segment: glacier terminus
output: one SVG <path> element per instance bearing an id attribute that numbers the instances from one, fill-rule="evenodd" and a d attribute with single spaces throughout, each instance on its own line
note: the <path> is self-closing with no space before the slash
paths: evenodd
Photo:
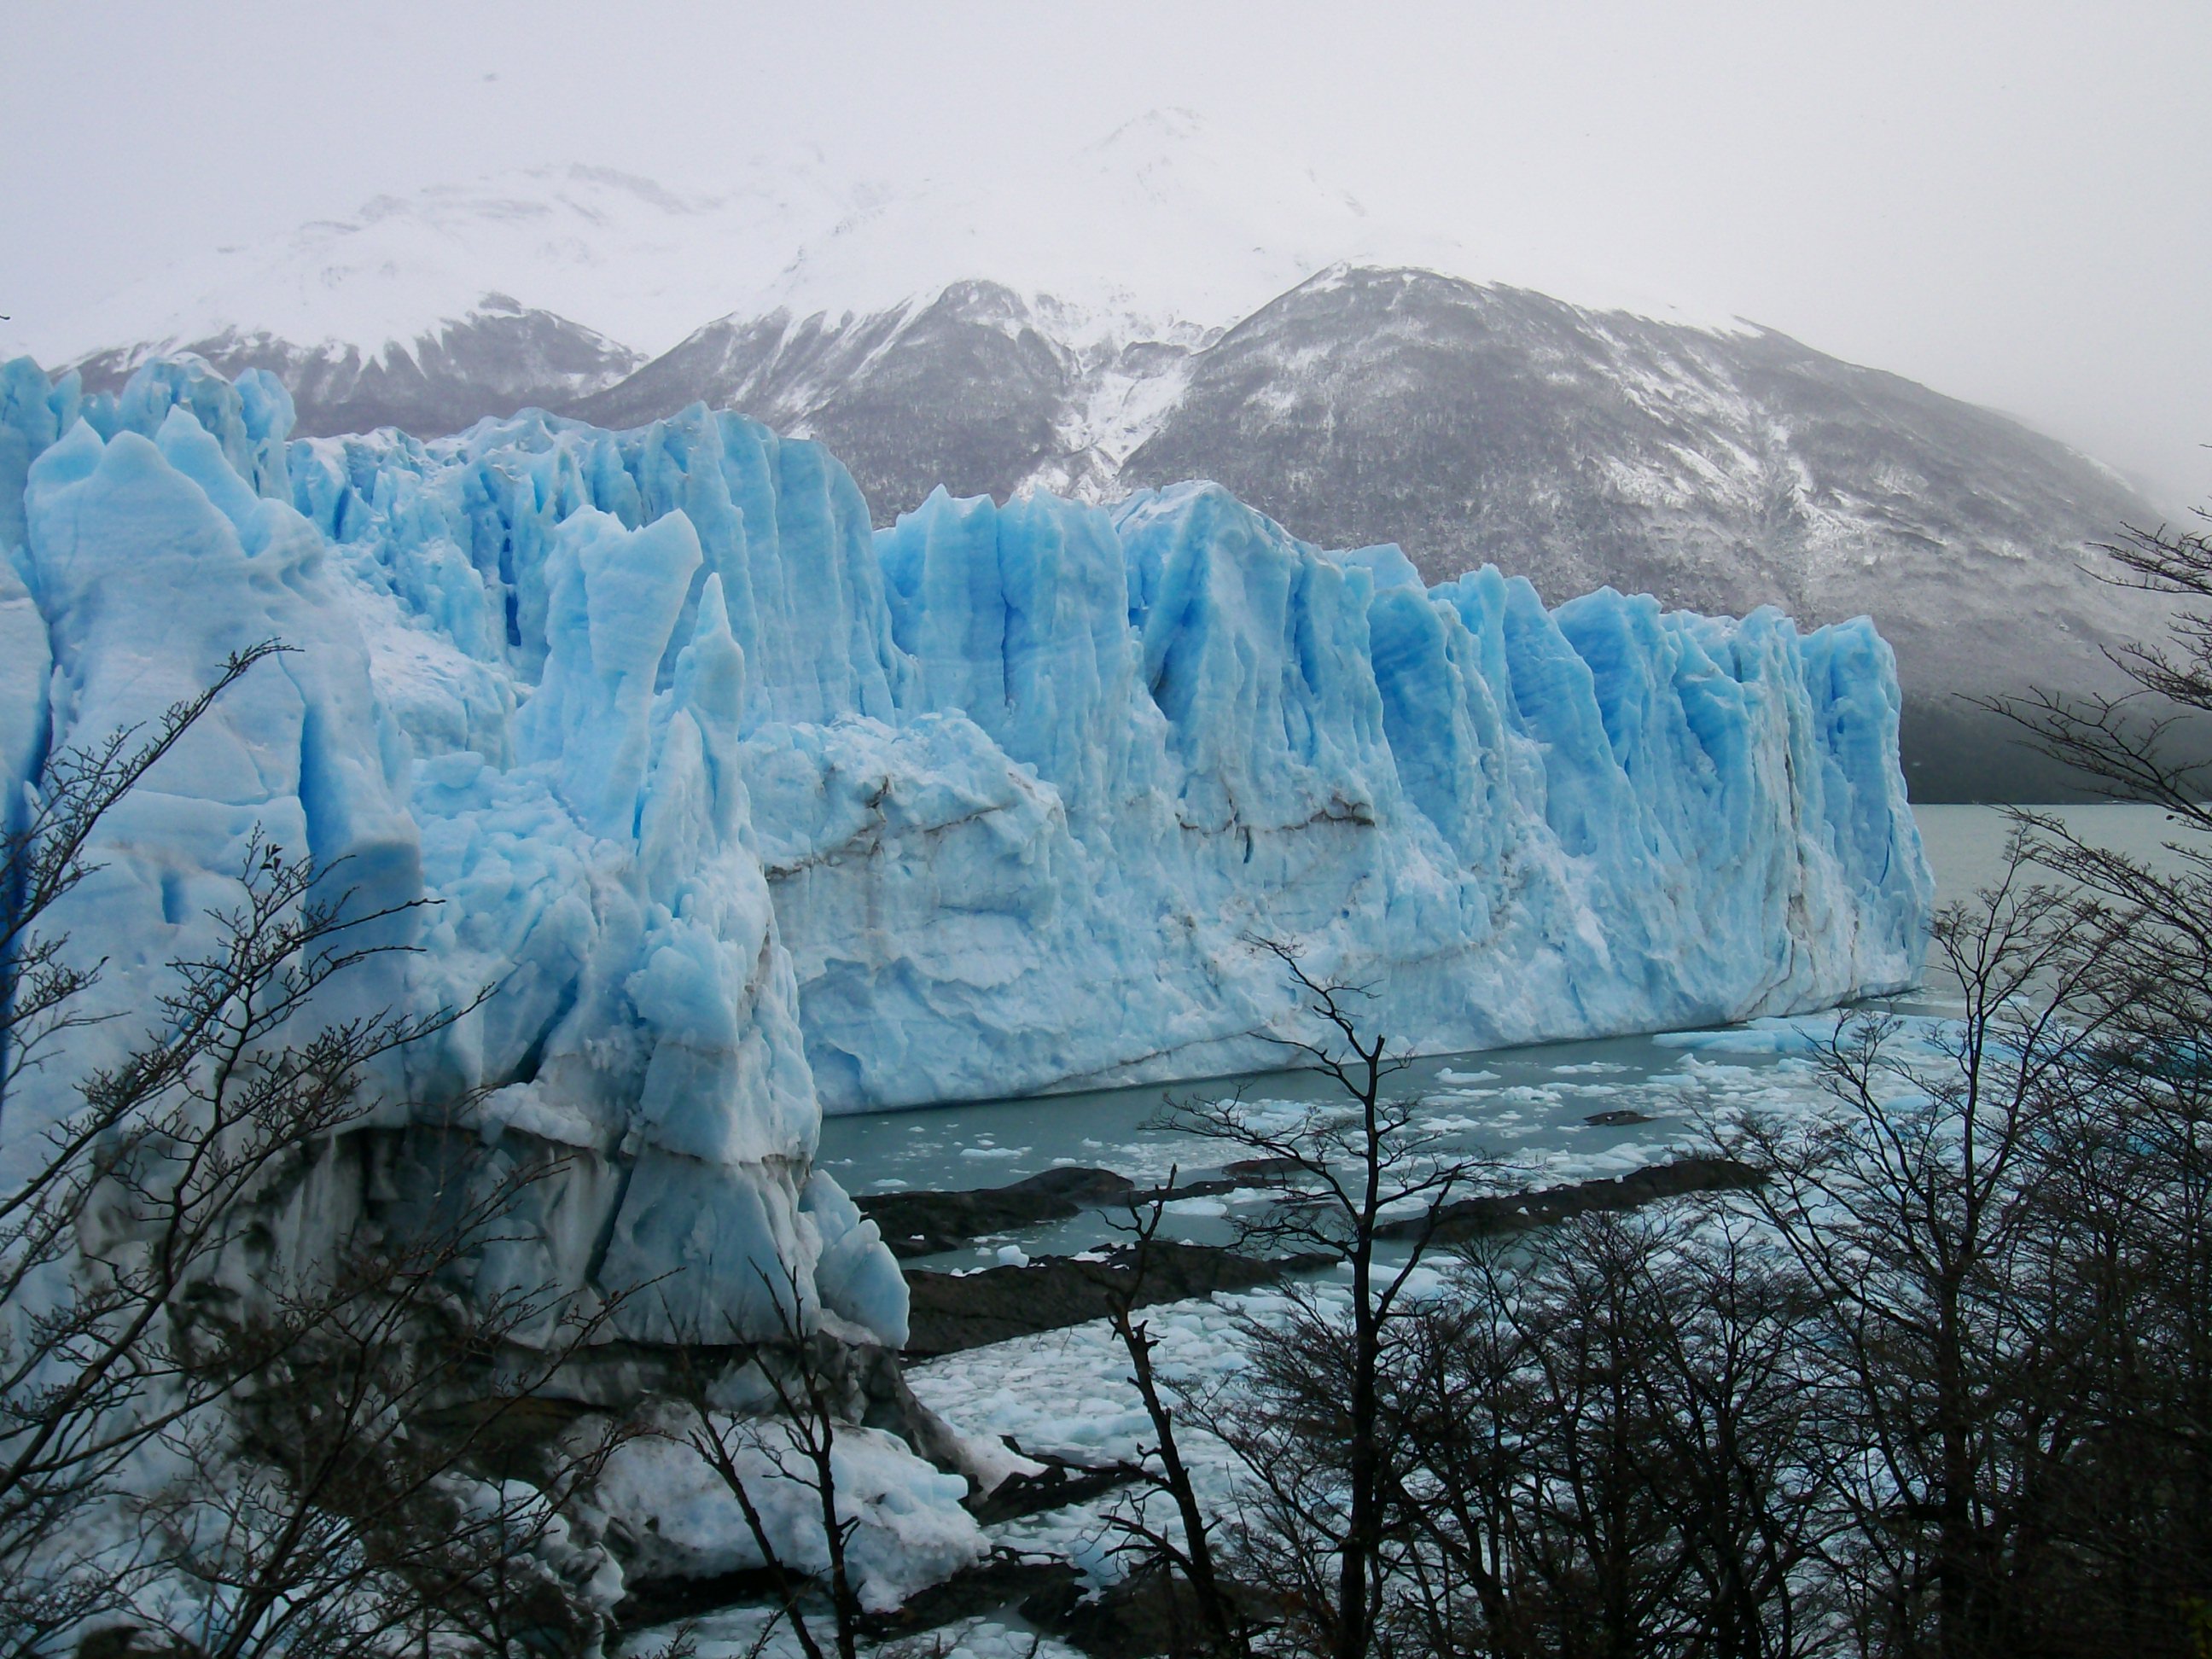
<path id="1" fill-rule="evenodd" d="M 1373 988 L 1372 1025 L 1430 1053 L 1798 1013 L 1915 982 L 1934 890 L 1898 767 L 1899 689 L 1890 649 L 1864 619 L 1802 633 L 1778 611 L 1713 619 L 1602 590 L 1553 608 L 1494 567 L 1426 587 L 1397 548 L 1316 549 L 1213 485 L 1191 483 L 1099 507 L 1044 495 L 928 501 L 884 531 L 830 453 L 702 404 L 627 432 L 527 412 L 428 443 L 396 433 L 293 441 L 289 399 L 275 379 L 174 356 L 147 363 L 118 397 L 88 396 L 21 359 L 0 370 L 0 763 L 13 802 L 50 750 L 149 720 L 215 676 L 226 653 L 273 636 L 295 647 L 244 679 L 112 822 L 64 920 L 76 948 L 108 958 L 103 997 L 145 1006 L 256 830 L 332 865 L 379 905 L 404 904 L 417 946 L 359 993 L 420 1009 L 489 999 L 406 1059 L 405 1099 L 481 1095 L 483 1135 L 586 1153 L 541 1216 L 543 1240 L 493 1270 L 623 1286 L 698 1266 L 671 1283 L 696 1309 L 641 1298 L 631 1335 L 708 1316 L 757 1326 L 761 1254 L 799 1265 L 825 1316 L 896 1346 L 906 1298 L 889 1253 L 812 1157 L 822 1115 L 1218 1074 L 1276 1065 L 1302 1014 L 1264 939 L 1297 945 L 1318 973 Z"/>

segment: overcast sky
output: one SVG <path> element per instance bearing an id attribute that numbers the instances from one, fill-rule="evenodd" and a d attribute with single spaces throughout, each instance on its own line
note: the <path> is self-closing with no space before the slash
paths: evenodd
<path id="1" fill-rule="evenodd" d="M 1588 268 L 1698 312 L 1741 313 L 1826 349 L 2017 414 L 2154 484 L 2163 505 L 2212 499 L 2212 3 L 1796 4 L 1166 3 L 637 3 L 637 0 L 197 5 L 8 0 L 0 35 L 0 310 L 57 307 L 144 275 L 179 252 L 252 240 L 350 211 L 368 197 L 514 167 L 579 160 L 711 189 L 718 158 L 807 139 L 861 172 L 979 173 L 1023 146 L 1076 143 L 1150 107 L 1176 105 L 1314 163 L 1383 213 L 1497 252 L 1494 270 Z"/>

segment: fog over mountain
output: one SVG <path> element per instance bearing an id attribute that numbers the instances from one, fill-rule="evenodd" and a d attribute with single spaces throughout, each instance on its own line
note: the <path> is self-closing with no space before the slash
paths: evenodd
<path id="1" fill-rule="evenodd" d="M 640 424 L 701 399 L 826 442 L 851 468 L 884 525 L 936 488 L 1003 498 L 1030 486 L 1098 501 L 1193 477 L 1216 478 L 1308 540 L 1339 546 L 1396 541 L 1432 582 L 1488 562 L 1530 577 L 1551 601 L 1603 584 L 1712 611 L 1779 605 L 1808 626 L 1870 613 L 1896 647 L 1906 696 L 1906 772 L 1919 799 L 2043 798 L 2055 779 L 1964 697 L 2004 696 L 2034 680 L 2084 690 L 2118 684 L 2104 653 L 2156 629 L 2156 611 L 2094 579 L 2089 545 L 2161 514 L 2111 470 L 2010 419 L 1738 319 L 1686 315 L 1649 297 L 1586 283 L 1560 299 L 1504 283 L 1461 244 L 1379 220 L 1310 173 L 1171 111 L 1134 121 L 1098 143 L 1022 162 L 1012 188 L 890 187 L 843 177 L 807 155 L 763 158 L 718 197 L 684 196 L 603 169 L 548 169 L 379 202 L 266 246 L 228 250 L 125 290 L 54 329 L 46 357 L 110 388 L 155 351 L 191 349 L 224 371 L 270 368 L 292 387 L 308 435 L 395 425 L 428 437 L 532 404 L 610 425 Z"/>

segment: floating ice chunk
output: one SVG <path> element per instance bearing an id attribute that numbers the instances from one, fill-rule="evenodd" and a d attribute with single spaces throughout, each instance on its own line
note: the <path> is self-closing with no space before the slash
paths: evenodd
<path id="1" fill-rule="evenodd" d="M 1163 1207 L 1165 1212 L 1177 1217 L 1196 1218 L 1218 1218 L 1228 1215 L 1228 1206 L 1222 1199 L 1209 1197 L 1193 1197 L 1170 1200 Z"/>

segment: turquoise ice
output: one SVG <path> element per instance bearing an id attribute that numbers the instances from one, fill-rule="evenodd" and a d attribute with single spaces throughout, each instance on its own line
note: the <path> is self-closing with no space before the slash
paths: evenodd
<path id="1" fill-rule="evenodd" d="M 890 1257 L 811 1158 L 821 1114 L 1218 1073 L 1276 1064 L 1301 1015 L 1264 938 L 1303 948 L 1314 972 L 1371 987 L 1374 1025 L 1427 1052 L 1786 1016 L 1914 982 L 1933 890 L 1897 764 L 1898 690 L 1890 651 L 1865 619 L 1802 634 L 1779 612 L 1708 619 L 1604 590 L 1547 611 L 1530 586 L 1491 568 L 1426 590 L 1396 548 L 1319 550 L 1208 483 L 1185 484 L 1103 508 L 1052 498 L 929 501 L 880 532 L 845 470 L 821 447 L 699 406 L 627 433 L 527 413 L 428 443 L 396 434 L 291 442 L 283 388 L 180 358 L 149 365 L 118 398 L 86 398 L 18 362 L 0 376 L 0 769 L 24 780 L 46 750 L 155 714 L 238 646 L 274 635 L 301 649 L 255 671 L 118 823 L 69 924 L 135 1007 L 222 895 L 252 828 L 349 866 L 379 899 L 432 898 L 403 981 L 362 989 L 420 1009 L 499 994 L 409 1061 L 406 1092 L 424 1102 L 489 1088 L 480 1127 L 495 1144 L 586 1152 L 533 1245 L 490 1269 L 623 1285 L 694 1267 L 639 1329 L 760 1325 L 758 1261 L 799 1263 L 811 1309 L 896 1341 L 905 1301 Z"/>

